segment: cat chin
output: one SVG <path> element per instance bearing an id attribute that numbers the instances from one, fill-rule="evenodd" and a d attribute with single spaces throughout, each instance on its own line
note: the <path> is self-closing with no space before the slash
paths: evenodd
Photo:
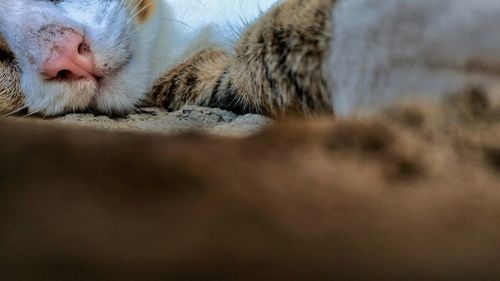
<path id="1" fill-rule="evenodd" d="M 138 79 L 118 79 L 120 80 L 109 81 L 101 86 L 93 101 L 92 107 L 95 112 L 110 115 L 123 115 L 131 112 L 144 100 L 150 87 L 146 86 L 147 84 L 143 83 Z"/>
<path id="2" fill-rule="evenodd" d="M 68 82 L 60 81 L 52 81 L 40 83 L 40 87 L 35 86 L 24 89 L 26 96 L 26 105 L 30 114 L 38 114 L 44 116 L 51 116 L 90 110 L 95 113 L 110 115 L 117 115 L 131 113 L 144 98 L 149 87 L 145 87 L 143 83 L 137 79 L 128 79 L 124 76 L 113 79 L 91 80 L 83 80 Z M 34 83 L 30 82 L 26 82 L 27 85 L 37 85 Z"/>
<path id="3" fill-rule="evenodd" d="M 37 83 L 33 83 L 33 81 L 28 81 L 22 80 L 23 91 L 25 94 L 25 106 L 27 107 L 30 114 L 39 114 L 45 116 L 57 115 L 70 112 L 75 112 L 83 110 L 91 104 L 98 93 L 98 85 L 96 81 L 90 80 L 81 80 L 69 82 L 55 81 L 45 81 Z"/>

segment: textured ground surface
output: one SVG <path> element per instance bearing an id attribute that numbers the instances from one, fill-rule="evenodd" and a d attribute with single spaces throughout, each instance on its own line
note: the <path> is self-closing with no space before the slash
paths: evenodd
<path id="1" fill-rule="evenodd" d="M 59 121 L 0 117 L 0 281 L 245 281 L 268 280 L 307 281 L 351 280 L 356 281 L 416 281 L 431 280 L 498 281 L 500 277 L 500 107 L 493 97 L 482 91 L 472 89 L 441 104 L 423 103 L 398 106 L 365 118 L 298 120 L 278 122 L 254 136 L 239 138 L 186 134 L 167 136 L 159 134 L 101 130 L 71 126 L 55 126 L 55 122 L 77 122 L 95 127 L 176 132 L 181 125 L 213 132 L 218 126 L 244 128 L 236 123 L 253 124 L 245 118 L 263 118 L 251 115 L 240 117 L 215 110 L 194 108 L 154 117 L 139 115 L 120 120 L 86 116 L 67 116 Z"/>
<path id="2" fill-rule="evenodd" d="M 56 119 L 57 122 L 61 122 L 70 125 L 89 126 L 103 129 L 154 132 L 169 134 L 176 134 L 188 131 L 200 131 L 218 135 L 231 136 L 244 136 L 252 134 L 256 132 L 263 127 L 271 123 L 270 119 L 261 115 L 251 114 L 239 116 L 231 112 L 218 109 L 192 106 L 188 106 L 179 111 L 170 113 L 158 108 L 151 108 L 147 109 L 147 113 L 134 114 L 122 119 L 114 119 L 104 116 L 96 116 L 89 114 L 70 114 Z"/>

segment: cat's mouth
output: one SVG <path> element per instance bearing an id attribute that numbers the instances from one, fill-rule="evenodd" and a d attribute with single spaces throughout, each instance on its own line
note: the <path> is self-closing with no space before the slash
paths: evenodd
<path id="1" fill-rule="evenodd" d="M 62 70 L 58 72 L 56 77 L 48 79 L 45 79 L 49 82 L 61 83 L 69 85 L 81 85 L 82 83 L 89 84 L 98 89 L 107 83 L 115 79 L 116 79 L 122 75 L 123 70 L 128 66 L 132 58 L 132 56 L 126 58 L 123 62 L 112 66 L 108 63 L 104 63 L 103 66 L 98 66 L 94 67 L 91 71 L 85 72 L 85 75 L 81 75 L 76 78 L 74 72 L 67 70 Z"/>
<path id="2" fill-rule="evenodd" d="M 99 85 L 104 78 L 105 78 L 104 75 L 98 73 L 94 73 L 85 77 L 83 76 L 76 78 L 77 79 L 73 78 L 73 74 L 66 70 L 63 70 L 58 73 L 56 77 L 52 78 L 46 80 L 53 82 L 70 84 L 74 82 L 78 82 L 85 81 L 94 84 Z"/>

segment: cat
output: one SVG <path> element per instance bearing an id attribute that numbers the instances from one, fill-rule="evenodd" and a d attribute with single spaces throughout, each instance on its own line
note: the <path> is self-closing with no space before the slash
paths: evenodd
<path id="1" fill-rule="evenodd" d="M 0 276 L 6 280 L 274 280 L 278 278 L 292 280 L 494 280 L 499 274 L 499 202 L 500 146 L 497 139 L 499 109 L 476 87 L 455 110 L 430 110 L 430 106 L 391 111 L 369 119 L 294 120 L 278 124 L 254 137 L 239 139 L 186 135 L 176 137 L 59 126 L 52 121 L 0 118 L 0 238 Z M 0 0 L 0 107 L 6 114 L 19 110 L 51 116 L 74 110 L 90 110 L 107 114 L 129 112 L 150 96 L 153 102 L 172 111 L 186 104 L 216 106 L 242 113 L 253 112 L 276 116 L 293 112 L 306 115 L 324 112 L 345 116 L 368 111 L 407 96 L 431 95 L 439 98 L 470 84 L 493 88 L 498 79 L 499 30 L 496 25 L 500 3 L 493 1 L 437 0 L 291 0 L 270 4 L 265 16 L 255 7 L 236 46 L 230 42 L 239 20 L 229 29 L 201 25 L 196 33 L 173 13 L 168 1 L 68 0 L 64 1 Z M 46 73 L 35 71 L 46 63 L 45 56 L 58 61 L 61 57 L 69 67 L 56 71 L 58 64 L 49 60 Z M 88 26 L 76 20 L 96 22 L 88 39 Z M 73 44 L 79 49 L 75 56 L 62 47 Z"/>
<path id="2" fill-rule="evenodd" d="M 7 0 L 0 3 L 1 14 L 0 19 L 0 108 L 5 112 L 22 105 L 32 112 L 37 112 L 43 115 L 52 115 L 88 109 L 109 114 L 130 112 L 140 104 L 150 90 L 155 79 L 197 51 L 215 46 L 228 50 L 243 21 L 252 21 L 277 0 L 205 1 L 133 0 L 63 0 L 55 1 L 23 0 Z"/>
<path id="3" fill-rule="evenodd" d="M 111 114 L 131 112 L 145 100 L 170 110 L 176 110 L 187 104 L 218 107 L 240 113 L 258 113 L 276 117 L 291 113 L 310 115 L 325 113 L 341 116 L 371 112 L 392 103 L 420 96 L 439 98 L 471 85 L 487 88 L 498 86 L 500 63 L 500 32 L 497 27 L 500 2 L 490 0 L 474 3 L 464 0 L 423 1 L 400 0 L 357 0 L 215 1 L 123 0 L 63 0 L 59 1 L 7 0 L 1 2 L 0 32 L 3 36 L 0 75 L 1 102 L 5 112 L 23 106 L 28 112 L 49 115 L 82 110 Z M 71 67 L 67 52 L 56 51 L 71 37 L 74 51 L 70 56 L 76 56 L 83 66 Z M 57 60 L 62 56 L 66 63 L 61 66 Z M 239 39 L 233 45 L 231 37 Z"/>

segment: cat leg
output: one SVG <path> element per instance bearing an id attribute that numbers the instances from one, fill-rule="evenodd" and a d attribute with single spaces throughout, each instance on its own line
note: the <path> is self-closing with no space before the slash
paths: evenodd
<path id="1" fill-rule="evenodd" d="M 243 34 L 232 57 L 219 50 L 210 50 L 199 53 L 167 74 L 158 81 L 153 91 L 153 99 L 157 105 L 161 105 L 170 110 L 175 110 L 186 104 L 195 104 L 225 109 L 238 113 L 256 113 L 277 117 L 287 114 L 309 115 L 332 112 L 331 96 L 328 92 L 327 82 L 324 75 L 331 39 L 331 22 L 332 10 L 336 1 L 332 0 L 290 0 L 273 8 L 253 24 Z"/>

